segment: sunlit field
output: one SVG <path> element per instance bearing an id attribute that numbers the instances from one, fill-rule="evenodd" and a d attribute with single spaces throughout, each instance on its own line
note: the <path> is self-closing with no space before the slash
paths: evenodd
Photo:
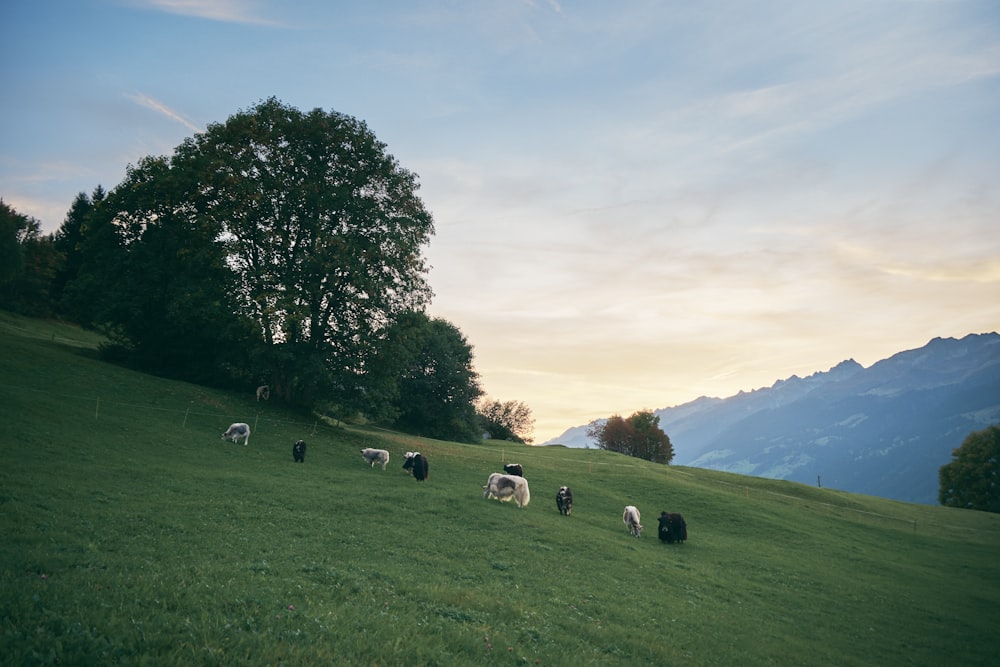
<path id="1" fill-rule="evenodd" d="M 7 665 L 865 665 L 989 665 L 1000 653 L 1000 515 L 916 505 L 698 469 L 655 465 L 602 451 L 538 448 L 493 441 L 477 445 L 432 441 L 376 429 L 333 424 L 242 395 L 147 376 L 98 361 L 95 336 L 74 328 L 0 313 L 0 402 L 5 418 L 0 437 L 0 663 Z M 487 476 L 512 460 L 523 464 L 532 495 L 526 508 L 481 497 Z M 688 523 L 689 541 L 665 546 L 656 539 L 656 517 L 661 511 L 682 512 Z M 418 483 L 401 468 L 406 450 L 420 450 L 430 461 L 430 478 Z M 645 530 L 639 539 L 628 536 L 620 514 L 628 503 L 641 509 Z M 253 428 L 248 447 L 220 440 L 220 434 L 235 420 Z M 388 469 L 369 468 L 358 452 L 366 445 L 390 450 Z M 559 515 L 553 498 L 561 484 L 572 487 L 576 505 L 570 517 Z M 290 447 L 299 438 L 309 444 L 304 464 L 294 464 Z"/>

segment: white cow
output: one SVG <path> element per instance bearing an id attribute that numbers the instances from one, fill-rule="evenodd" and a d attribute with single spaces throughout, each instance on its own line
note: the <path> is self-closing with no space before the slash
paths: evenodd
<path id="1" fill-rule="evenodd" d="M 249 424 L 243 423 L 232 423 L 226 432 L 222 434 L 221 439 L 231 439 L 234 443 L 238 444 L 239 437 L 244 439 L 243 443 L 245 447 L 248 443 L 250 432 Z"/>
<path id="2" fill-rule="evenodd" d="M 520 509 L 530 503 L 530 492 L 527 480 L 523 477 L 501 473 L 491 473 L 487 485 L 483 486 L 484 492 L 484 499 L 492 497 L 504 502 L 513 498 Z"/>
<path id="3" fill-rule="evenodd" d="M 627 527 L 630 534 L 638 538 L 640 535 L 643 528 L 640 522 L 640 514 L 638 509 L 634 506 L 629 505 L 624 508 L 623 517 L 623 521 Z"/>
<path id="4" fill-rule="evenodd" d="M 366 448 L 361 450 L 361 454 L 365 460 L 373 468 L 376 463 L 381 463 L 382 469 L 384 471 L 389 460 L 389 452 L 381 449 Z"/>

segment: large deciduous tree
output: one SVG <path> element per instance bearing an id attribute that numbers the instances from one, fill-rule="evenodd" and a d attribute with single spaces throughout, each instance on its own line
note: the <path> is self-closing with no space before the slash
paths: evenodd
<path id="1" fill-rule="evenodd" d="M 993 425 L 984 430 L 975 432 L 967 436 L 961 446 L 953 451 L 951 462 L 941 467 L 939 471 L 939 500 L 941 505 L 1000 513 L 1000 425 Z"/>
<path id="2" fill-rule="evenodd" d="M 256 320 L 264 341 L 271 391 L 289 400 L 306 399 L 325 385 L 349 394 L 374 352 L 379 336 L 399 313 L 422 308 L 432 295 L 424 277 L 428 269 L 420 252 L 433 232 L 432 218 L 417 195 L 417 177 L 402 168 L 364 123 L 343 114 L 316 109 L 305 114 L 272 98 L 186 141 L 176 152 L 170 166 L 197 175 L 197 184 L 189 199 L 193 214 L 220 228 L 227 248 L 227 262 L 239 278 L 236 288 L 241 307 Z"/>
<path id="3" fill-rule="evenodd" d="M 627 418 L 615 415 L 603 422 L 599 420 L 592 422 L 588 429 L 588 436 L 592 437 L 600 448 L 659 463 L 669 464 L 675 455 L 669 438 L 659 425 L 659 417 L 649 410 L 642 410 L 634 413 Z"/>
<path id="4" fill-rule="evenodd" d="M 342 114 L 317 109 L 305 114 L 272 98 L 184 141 L 169 158 L 147 158 L 130 167 L 126 180 L 86 217 L 95 231 L 82 248 L 117 249 L 114 260 L 97 265 L 85 259 L 77 292 L 107 294 L 99 318 L 114 325 L 140 360 L 159 356 L 158 365 L 189 371 L 237 346 L 245 350 L 250 369 L 236 370 L 237 360 L 226 361 L 233 374 L 245 373 L 270 384 L 273 397 L 307 405 L 319 397 L 356 404 L 387 328 L 403 313 L 422 309 L 431 297 L 421 250 L 433 233 L 433 220 L 417 195 L 417 177 L 401 167 L 363 122 Z M 100 267 L 114 265 L 114 279 Z M 248 321 L 255 331 L 246 338 Z"/>

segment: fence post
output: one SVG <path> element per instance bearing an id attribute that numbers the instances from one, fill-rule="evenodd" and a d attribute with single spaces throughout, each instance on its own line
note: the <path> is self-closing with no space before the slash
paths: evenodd
<path id="1" fill-rule="evenodd" d="M 95 419 L 95 420 L 99 418 L 99 405 L 100 401 L 99 396 L 96 400 Z"/>
<path id="2" fill-rule="evenodd" d="M 182 424 L 182 428 L 186 428 L 186 424 L 190 410 L 190 407 L 188 407 L 185 413 L 185 416 Z"/>

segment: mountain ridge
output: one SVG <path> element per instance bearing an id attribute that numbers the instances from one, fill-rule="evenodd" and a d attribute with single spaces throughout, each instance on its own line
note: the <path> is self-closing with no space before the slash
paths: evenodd
<path id="1" fill-rule="evenodd" d="M 937 504 L 938 471 L 968 434 L 1000 421 L 1000 334 L 993 332 L 954 338 L 934 338 L 921 348 L 901 351 L 866 368 L 851 358 L 805 377 L 794 375 L 764 387 L 722 398 L 702 396 L 682 405 L 654 410 L 674 446 L 676 464 L 833 487 L 841 490 L 927 504 Z M 585 425 L 571 428 L 542 445 L 557 444 L 573 447 L 593 446 Z"/>

